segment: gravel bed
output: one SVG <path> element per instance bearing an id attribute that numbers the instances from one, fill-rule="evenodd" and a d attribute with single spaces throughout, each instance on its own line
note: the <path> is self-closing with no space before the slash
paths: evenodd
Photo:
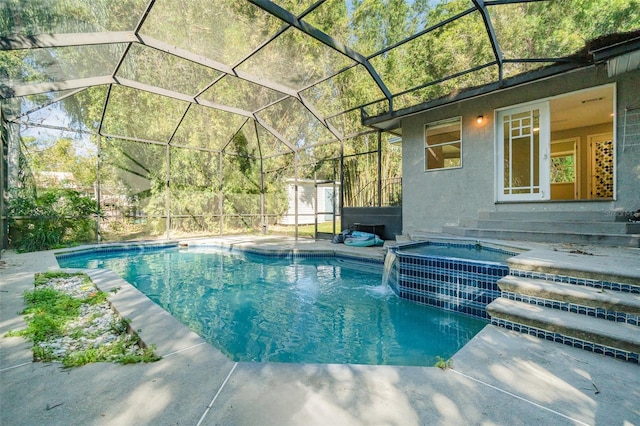
<path id="1" fill-rule="evenodd" d="M 51 339 L 35 344 L 47 352 L 52 354 L 52 359 L 61 361 L 71 353 L 103 348 L 117 344 L 126 347 L 126 355 L 142 355 L 143 350 L 138 343 L 138 337 L 127 332 L 126 324 L 122 320 L 113 310 L 108 301 L 93 305 L 88 303 L 81 304 L 79 317 L 67 325 L 64 336 Z M 76 299 L 85 299 L 98 291 L 94 284 L 80 276 L 76 275 L 62 278 L 52 278 L 36 288 L 49 288 L 66 294 Z M 116 361 L 118 357 L 114 357 L 106 361 Z"/>

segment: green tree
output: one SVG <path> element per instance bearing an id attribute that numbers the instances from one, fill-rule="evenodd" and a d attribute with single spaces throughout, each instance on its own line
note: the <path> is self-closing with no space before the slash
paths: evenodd
<path id="1" fill-rule="evenodd" d="M 87 144 L 82 141 L 76 141 L 66 138 L 49 141 L 44 141 L 40 138 L 30 137 L 23 137 L 23 143 L 29 162 L 31 172 L 35 174 L 36 181 L 42 184 L 48 182 L 48 186 L 56 186 L 60 183 L 83 190 L 92 189 L 96 182 L 97 160 L 95 147 L 89 146 L 90 151 L 79 153 L 80 148 L 87 148 Z M 50 172 L 67 173 L 69 177 L 67 182 L 58 182 L 66 179 L 62 177 L 53 180 L 42 173 Z"/>

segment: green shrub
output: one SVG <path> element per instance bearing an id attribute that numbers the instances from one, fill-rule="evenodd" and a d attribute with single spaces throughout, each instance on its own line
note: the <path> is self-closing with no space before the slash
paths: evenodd
<path id="1" fill-rule="evenodd" d="M 98 212 L 98 206 L 96 201 L 72 189 L 49 189 L 37 195 L 30 194 L 25 191 L 14 191 L 9 201 L 9 236 L 11 245 L 19 252 L 29 252 L 64 247 L 81 243 L 92 242 L 96 240 L 96 223 L 95 218 Z"/>

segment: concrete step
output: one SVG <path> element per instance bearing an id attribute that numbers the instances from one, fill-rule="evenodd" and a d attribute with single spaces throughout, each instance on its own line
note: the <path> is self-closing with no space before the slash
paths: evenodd
<path id="1" fill-rule="evenodd" d="M 410 236 L 409 235 L 401 234 L 396 234 L 395 237 L 395 242 L 399 243 L 410 242 L 412 241 Z"/>
<path id="2" fill-rule="evenodd" d="M 586 233 L 559 231 L 552 232 L 544 231 L 525 231 L 515 230 L 493 229 L 465 228 L 457 226 L 443 226 L 442 232 L 452 235 L 471 238 L 479 238 L 526 241 L 553 243 L 598 244 L 606 246 L 623 247 L 640 247 L 640 234 L 615 234 L 593 233 Z"/>
<path id="3" fill-rule="evenodd" d="M 509 220 L 505 219 L 497 220 L 486 219 L 472 220 L 462 220 L 459 226 L 467 228 L 484 229 L 495 229 L 521 231 L 558 232 L 612 234 L 640 234 L 640 223 L 636 222 L 607 222 L 575 221 L 571 222 L 565 221 L 541 221 L 536 217 L 525 220 Z"/>
<path id="4" fill-rule="evenodd" d="M 640 328 L 629 324 L 613 322 L 563 311 L 511 300 L 499 298 L 488 304 L 486 310 L 491 317 L 560 334 L 564 336 L 635 353 L 640 353 Z"/>
<path id="5" fill-rule="evenodd" d="M 524 220 L 533 219 L 537 221 L 570 222 L 582 221 L 587 222 L 628 222 L 633 212 L 624 212 L 604 210 L 596 211 L 550 211 L 543 210 L 539 211 L 479 211 L 479 219 L 498 220 Z"/>
<path id="6" fill-rule="evenodd" d="M 612 320 L 616 320 L 616 313 L 635 315 L 640 315 L 640 295 L 636 294 L 605 289 L 601 289 L 579 285 L 508 275 L 498 280 L 497 284 L 502 291 L 524 295 L 546 300 L 564 302 L 584 306 L 603 309 L 614 314 Z"/>

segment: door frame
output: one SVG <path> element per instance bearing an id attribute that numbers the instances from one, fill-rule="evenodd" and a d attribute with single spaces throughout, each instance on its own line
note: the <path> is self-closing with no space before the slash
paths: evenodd
<path id="1" fill-rule="evenodd" d="M 315 181 L 314 188 L 314 239 L 330 239 L 337 234 L 337 205 L 337 192 L 336 194 L 337 186 L 335 180 L 327 180 L 323 181 Z M 323 204 L 325 208 L 320 209 L 320 197 L 319 188 L 332 188 L 331 207 L 331 211 L 327 210 L 326 205 L 326 198 L 324 198 Z M 324 224 L 327 215 L 331 215 L 332 227 L 332 233 L 319 232 L 319 217 L 322 217 L 322 221 Z M 326 195 L 324 190 L 323 192 L 323 197 Z"/>
<path id="2" fill-rule="evenodd" d="M 543 201 L 550 199 L 550 148 L 551 140 L 550 129 L 551 125 L 550 120 L 550 103 L 549 99 L 545 99 L 507 107 L 494 110 L 494 123 L 495 128 L 494 149 L 496 162 L 495 167 L 494 183 L 495 197 L 495 202 L 510 202 Z M 508 114 L 516 114 L 533 110 L 538 109 L 540 113 L 539 118 L 538 136 L 539 140 L 539 157 L 538 161 L 539 167 L 539 193 L 515 194 L 504 194 L 504 175 L 505 171 L 504 164 L 504 126 L 501 119 Z"/>

